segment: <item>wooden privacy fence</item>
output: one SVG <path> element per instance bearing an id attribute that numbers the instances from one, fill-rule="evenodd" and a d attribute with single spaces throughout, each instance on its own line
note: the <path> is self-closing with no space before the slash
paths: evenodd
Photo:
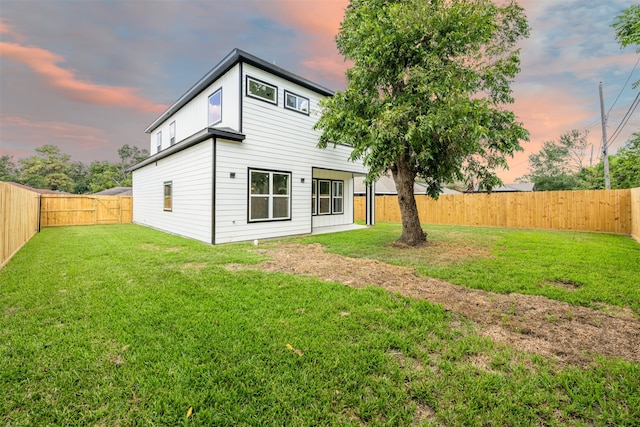
<path id="1" fill-rule="evenodd" d="M 567 230 L 573 230 L 633 234 L 636 238 L 640 237 L 640 188 L 636 189 L 537 192 L 441 195 L 437 201 L 425 195 L 415 195 L 421 222 L 429 224 L 443 224 Z M 376 221 L 400 222 L 401 220 L 397 196 L 376 196 Z M 365 197 L 356 197 L 355 214 L 357 220 L 364 220 L 365 210 Z"/>
<path id="2" fill-rule="evenodd" d="M 84 195 L 59 195 L 43 194 L 41 201 L 41 226 L 64 226 L 132 223 L 132 196 L 106 196 Z"/>
<path id="3" fill-rule="evenodd" d="M 640 186 L 639 188 L 630 189 L 631 201 L 631 234 L 636 240 L 640 242 Z"/>
<path id="4" fill-rule="evenodd" d="M 7 182 L 0 182 L 0 268 L 4 266 L 8 261 L 39 229 L 39 194 L 35 192 L 24 189 Z"/>

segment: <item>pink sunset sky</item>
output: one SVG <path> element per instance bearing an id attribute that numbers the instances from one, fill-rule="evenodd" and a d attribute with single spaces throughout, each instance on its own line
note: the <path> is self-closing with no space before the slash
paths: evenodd
<path id="1" fill-rule="evenodd" d="M 52 143 L 75 159 L 87 164 L 94 160 L 117 160 L 117 151 L 124 143 L 148 149 L 149 139 L 143 130 L 167 107 L 235 47 L 246 51 L 332 89 L 341 91 L 345 86 L 344 72 L 348 66 L 339 55 L 334 43 L 348 0 L 148 0 L 126 1 L 0 0 L 0 155 L 12 155 L 14 160 L 34 154 L 35 147 Z M 522 143 L 524 151 L 509 159 L 510 169 L 499 174 L 506 184 L 528 172 L 528 155 L 539 150 L 541 144 L 573 129 L 589 131 L 589 141 L 594 147 L 594 163 L 598 160 L 602 140 L 598 83 L 603 83 L 609 137 L 618 128 L 639 92 L 630 85 L 640 78 L 639 54 L 632 48 L 620 49 L 610 25 L 622 10 L 635 2 L 631 0 L 521 0 L 532 28 L 531 37 L 521 43 L 522 70 L 512 85 L 516 101 L 511 107 L 530 133 L 530 141 Z M 633 132 L 640 132 L 640 111 L 636 111 L 611 144 L 610 151 L 615 152 Z"/>

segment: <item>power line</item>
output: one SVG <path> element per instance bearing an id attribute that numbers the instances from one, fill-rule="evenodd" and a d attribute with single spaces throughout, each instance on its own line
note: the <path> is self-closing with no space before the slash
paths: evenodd
<path id="1" fill-rule="evenodd" d="M 619 135 L 622 130 L 625 126 L 640 103 L 640 92 L 639 92 L 627 111 L 625 115 L 616 129 L 613 133 L 611 137 L 606 142 L 607 146 L 610 146 L 613 142 Z"/>
<path id="2" fill-rule="evenodd" d="M 619 93 L 611 106 L 607 112 L 607 117 L 619 99 L 627 85 L 640 61 L 640 57 L 639 57 L 630 73 L 625 82 Z"/>

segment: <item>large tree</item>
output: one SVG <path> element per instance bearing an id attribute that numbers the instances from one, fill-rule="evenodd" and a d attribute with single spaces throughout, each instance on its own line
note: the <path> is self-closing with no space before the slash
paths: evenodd
<path id="1" fill-rule="evenodd" d="M 12 159 L 12 156 L 6 155 L 2 155 L 0 158 L 0 181 L 18 182 L 17 169 L 15 164 Z"/>
<path id="2" fill-rule="evenodd" d="M 70 159 L 70 155 L 61 152 L 57 146 L 53 145 L 44 145 L 35 149 L 37 154 L 27 158 L 19 159 L 20 167 L 20 182 L 34 188 L 71 192 L 74 190 L 74 183 L 70 175 L 72 165 Z"/>
<path id="3" fill-rule="evenodd" d="M 578 174 L 584 167 L 584 160 L 588 143 L 586 131 L 573 130 L 564 134 L 556 141 L 545 141 L 539 152 L 529 154 L 529 165 L 530 173 L 519 179 L 535 183 L 536 189 L 541 191 L 556 190 L 568 190 L 580 188 L 581 184 Z"/>
<path id="4" fill-rule="evenodd" d="M 518 42 L 530 32 L 522 7 L 513 2 L 499 6 L 487 0 L 351 0 L 336 39 L 339 52 L 354 65 L 346 73 L 347 89 L 324 101 L 317 128 L 323 130 L 319 147 L 345 142 L 353 147 L 351 160 L 361 159 L 369 169 L 368 182 L 372 182 L 386 171 L 391 170 L 397 188 L 403 228 L 399 241 L 409 245 L 418 245 L 427 240 L 420 224 L 413 191 L 414 180 L 419 176 L 426 182 L 428 194 L 437 199 L 444 183 L 462 179 L 465 166 L 472 165 L 481 187 L 490 187 L 499 182 L 493 169 L 507 166 L 505 157 L 520 149 L 520 140 L 528 139 L 528 133 L 505 106 L 513 102 L 510 85 L 520 68 Z"/>

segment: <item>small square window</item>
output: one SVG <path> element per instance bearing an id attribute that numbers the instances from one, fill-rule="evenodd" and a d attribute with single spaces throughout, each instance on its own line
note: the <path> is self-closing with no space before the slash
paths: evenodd
<path id="1" fill-rule="evenodd" d="M 299 112 L 304 114 L 309 115 L 309 99 L 295 94 L 287 91 L 285 91 L 285 108 Z"/>
<path id="2" fill-rule="evenodd" d="M 222 106 L 221 108 L 222 100 L 222 87 L 208 97 L 208 125 L 212 126 L 222 121 Z"/>
<path id="3" fill-rule="evenodd" d="M 164 211 L 172 211 L 172 182 L 170 181 L 168 182 L 164 182 L 164 205 L 163 207 Z"/>
<path id="4" fill-rule="evenodd" d="M 170 145 L 174 145 L 176 141 L 176 122 L 174 121 L 172 122 L 171 122 L 169 127 L 170 139 Z"/>
<path id="5" fill-rule="evenodd" d="M 247 96 L 259 99 L 277 105 L 277 94 L 278 90 L 277 86 L 272 85 L 268 83 L 261 81 L 252 77 L 247 76 L 246 81 L 246 86 Z"/>

